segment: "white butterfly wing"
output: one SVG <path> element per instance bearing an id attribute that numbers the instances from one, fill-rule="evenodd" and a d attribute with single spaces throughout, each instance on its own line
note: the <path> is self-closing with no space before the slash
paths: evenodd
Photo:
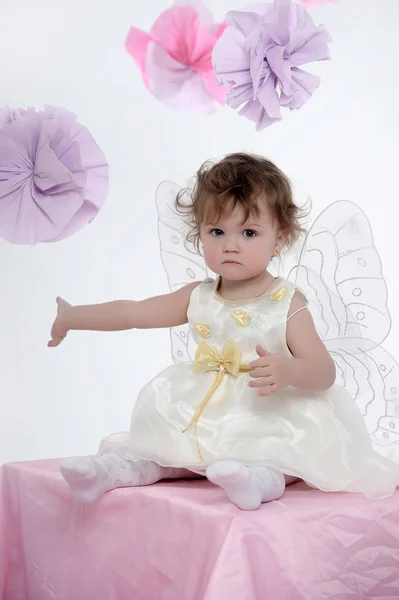
<path id="1" fill-rule="evenodd" d="M 332 204 L 321 213 L 310 229 L 304 243 L 298 265 L 292 269 L 289 276 L 307 296 L 311 312 L 318 332 L 335 361 L 337 368 L 337 384 L 346 388 L 355 400 L 363 415 L 374 445 L 382 454 L 399 459 L 399 366 L 392 356 L 380 346 L 389 333 L 391 326 L 391 320 L 387 305 L 387 287 L 383 277 L 380 258 L 375 247 L 370 223 L 361 209 L 353 203 L 343 201 Z"/>
<path id="2" fill-rule="evenodd" d="M 309 296 L 310 306 L 318 332 L 326 343 L 345 337 L 358 339 L 363 348 L 370 343 L 372 347 L 379 344 L 389 335 L 391 320 L 387 306 L 387 287 L 383 277 L 380 258 L 375 247 L 370 223 L 361 209 L 351 202 L 341 201 L 328 206 L 319 216 L 310 229 L 304 243 L 298 266 L 291 271 L 290 276 Z"/>
<path id="3" fill-rule="evenodd" d="M 156 191 L 156 201 L 158 213 L 158 232 L 160 243 L 161 258 L 167 277 L 170 290 L 174 291 L 193 281 L 206 279 L 208 275 L 206 265 L 202 256 L 191 246 L 185 241 L 188 229 L 182 218 L 174 209 L 174 201 L 181 188 L 173 182 L 165 181 L 160 184 Z M 192 361 L 195 351 L 195 345 L 189 330 L 189 326 L 186 324 L 170 330 L 172 356 L 175 363 Z"/>

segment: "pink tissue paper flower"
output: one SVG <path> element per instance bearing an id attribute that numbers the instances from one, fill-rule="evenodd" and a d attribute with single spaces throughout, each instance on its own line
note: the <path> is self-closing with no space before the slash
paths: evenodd
<path id="1" fill-rule="evenodd" d="M 226 98 L 227 104 L 233 108 L 241 107 L 240 114 L 255 122 L 258 131 L 282 119 L 281 106 L 292 110 L 301 108 L 311 96 L 320 83 L 318 77 L 303 70 L 298 67 L 313 61 L 325 60 L 329 58 L 328 44 L 330 36 L 323 26 L 316 27 L 305 8 L 291 0 L 275 0 L 275 2 L 250 5 L 246 10 L 229 12 L 226 18 L 227 28 L 216 44 L 213 53 L 213 62 L 218 82 L 230 88 Z"/>
<path id="2" fill-rule="evenodd" d="M 212 16 L 200 0 L 186 0 L 185 2 L 177 1 L 174 6 L 160 14 L 148 34 L 135 27 L 130 28 L 125 44 L 127 50 L 140 69 L 144 82 L 151 93 L 161 102 L 172 108 L 187 111 L 212 112 L 216 107 L 216 103 L 223 104 L 226 91 L 217 85 L 212 63 L 212 52 L 215 44 L 223 32 L 225 24 L 213 24 Z"/>
<path id="3" fill-rule="evenodd" d="M 92 221 L 105 202 L 108 192 L 108 165 L 101 150 L 87 129 L 76 121 L 75 115 L 62 108 L 45 106 L 43 111 L 0 108 L 0 237 L 15 244 L 35 245 L 40 242 L 55 242 L 70 236 Z"/>

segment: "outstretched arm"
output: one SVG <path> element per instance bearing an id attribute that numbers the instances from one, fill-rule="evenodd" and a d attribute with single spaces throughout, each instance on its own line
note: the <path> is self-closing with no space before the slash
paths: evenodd
<path id="1" fill-rule="evenodd" d="M 69 330 L 118 331 L 132 329 L 166 328 L 181 325 L 187 322 L 187 311 L 191 293 L 200 282 L 195 282 L 180 289 L 175 292 L 138 301 L 119 300 L 101 304 L 77 306 L 72 306 L 61 298 L 57 298 L 58 309 L 56 318 L 51 330 L 51 341 L 47 344 L 51 347 L 59 346 Z"/>

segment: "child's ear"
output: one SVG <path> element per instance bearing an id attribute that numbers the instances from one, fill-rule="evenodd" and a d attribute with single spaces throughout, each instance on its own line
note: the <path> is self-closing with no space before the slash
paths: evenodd
<path id="1" fill-rule="evenodd" d="M 286 230 L 280 230 L 277 236 L 277 240 L 276 241 L 280 251 L 282 250 L 286 242 L 288 235 L 288 231 Z"/>

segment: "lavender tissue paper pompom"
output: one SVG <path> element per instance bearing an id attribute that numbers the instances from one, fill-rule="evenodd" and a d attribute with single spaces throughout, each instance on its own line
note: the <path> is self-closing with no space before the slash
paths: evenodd
<path id="1" fill-rule="evenodd" d="M 330 36 L 323 26 L 316 26 L 306 9 L 302 6 L 289 0 L 276 0 L 272 3 L 251 4 L 246 10 L 228 12 L 226 19 L 227 27 L 213 49 L 213 63 L 218 83 L 230 89 L 227 95 L 227 104 L 233 108 L 240 108 L 240 114 L 255 122 L 258 131 L 282 119 L 281 108 L 300 109 L 311 96 L 321 80 L 316 76 L 305 71 L 299 67 L 313 61 L 325 60 L 329 58 L 328 44 Z"/>
<path id="2" fill-rule="evenodd" d="M 108 192 L 108 165 L 103 153 L 87 128 L 77 122 L 75 115 L 62 108 L 45 106 L 43 111 L 4 108 L 0 110 L 0 237 L 15 244 L 35 245 L 40 242 L 55 242 L 70 236 L 92 221 L 105 202 Z"/>

